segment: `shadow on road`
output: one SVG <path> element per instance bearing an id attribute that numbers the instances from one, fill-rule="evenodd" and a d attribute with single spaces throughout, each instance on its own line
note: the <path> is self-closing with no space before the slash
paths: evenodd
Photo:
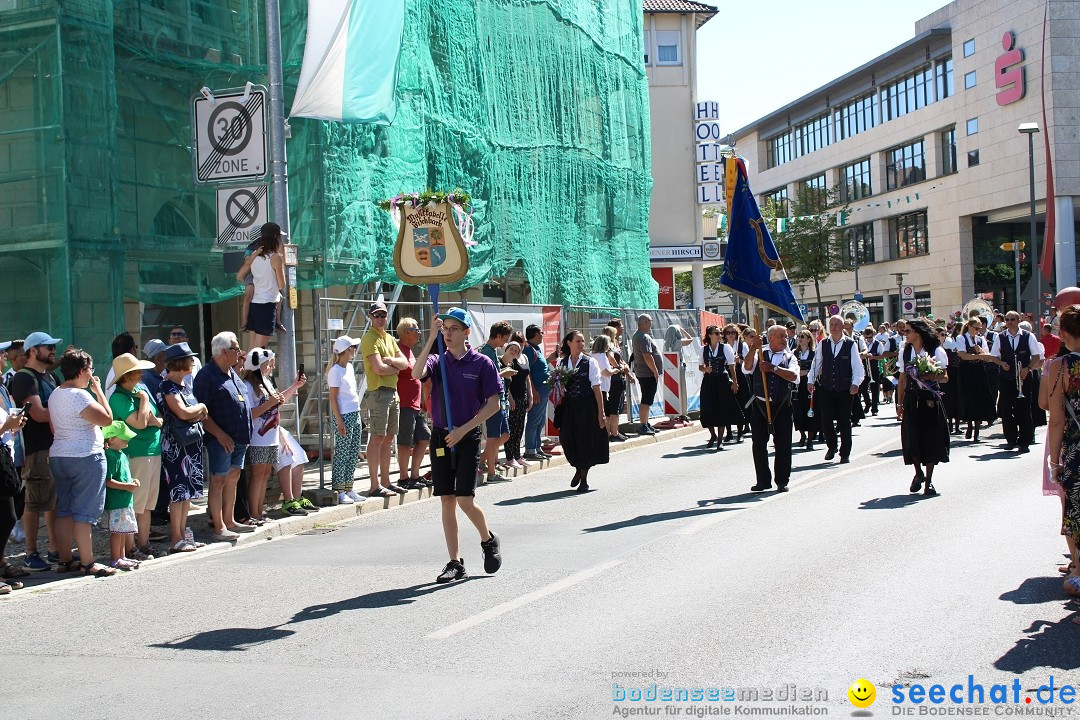
<path id="1" fill-rule="evenodd" d="M 1075 615 L 1053 623 L 1039 619 L 1023 631 L 1027 635 L 1017 640 L 1014 646 L 993 664 L 996 670 L 1020 674 L 1036 668 L 1045 667 L 1066 670 L 1074 670 L 1080 668 L 1080 645 L 1077 641 L 1080 628 L 1072 621 Z M 1059 597 L 1061 592 L 1059 583 Z"/>
<path id="2" fill-rule="evenodd" d="M 574 489 L 567 487 L 566 489 L 532 496 L 525 496 L 503 500 L 493 503 L 497 506 L 513 506 L 523 504 L 544 502 L 562 499 L 581 495 Z"/>
<path id="3" fill-rule="evenodd" d="M 689 518 L 694 516 L 710 514 L 732 510 L 732 508 L 696 508 L 645 515 L 631 519 L 583 529 L 585 533 L 611 531 L 623 529 L 629 527 Z"/>
<path id="4" fill-rule="evenodd" d="M 709 500 L 698 500 L 699 507 L 705 507 L 715 505 L 720 505 L 739 504 L 749 502 L 758 502 L 776 493 L 765 491 L 767 492 L 748 492 L 726 497 L 722 497 Z"/>
<path id="5" fill-rule="evenodd" d="M 1018 452 L 1013 450 L 999 450 L 998 451 L 969 456 L 974 458 L 977 461 L 987 461 L 1013 458 L 1021 456 Z"/>
<path id="6" fill-rule="evenodd" d="M 715 448 L 708 448 L 698 445 L 692 446 L 684 446 L 683 452 L 668 453 L 661 456 L 663 458 L 673 459 L 674 458 L 693 457 L 711 454 L 718 452 Z"/>
<path id="7" fill-rule="evenodd" d="M 207 631 L 165 642 L 151 644 L 150 647 L 178 650 L 215 651 L 242 651 L 295 634 L 296 630 L 286 629 L 288 625 L 330 617 L 348 611 L 406 606 L 425 595 L 456 585 L 489 576 L 480 576 L 450 584 L 430 583 L 369 593 L 331 603 L 313 605 L 298 611 L 287 623 L 263 628 L 226 628 Z"/>
<path id="8" fill-rule="evenodd" d="M 898 495 L 881 498 L 876 498 L 862 502 L 859 509 L 868 510 L 899 509 L 936 496 L 927 497 L 919 493 Z"/>
<path id="9" fill-rule="evenodd" d="M 1003 593 L 998 599 L 1022 605 L 1047 603 L 1061 600 L 1063 593 L 1063 576 L 1056 577 L 1036 577 L 1025 579 L 1017 589 Z"/>
<path id="10" fill-rule="evenodd" d="M 902 457 L 903 452 L 902 448 L 896 448 L 896 449 L 883 452 L 872 453 L 872 457 L 887 458 L 898 457 Z"/>

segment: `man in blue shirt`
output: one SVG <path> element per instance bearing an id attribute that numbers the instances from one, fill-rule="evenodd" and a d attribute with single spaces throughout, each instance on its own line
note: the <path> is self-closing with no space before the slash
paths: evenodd
<path id="1" fill-rule="evenodd" d="M 552 371 L 551 366 L 543 353 L 543 331 L 539 326 L 529 325 L 525 330 L 526 344 L 523 353 L 529 363 L 532 392 L 531 405 L 528 411 L 524 436 L 526 460 L 541 461 L 552 458 L 546 453 L 542 451 L 541 443 L 546 428 L 548 403 L 551 391 L 549 380 Z"/>
<path id="2" fill-rule="evenodd" d="M 254 532 L 254 526 L 235 522 L 233 514 L 237 488 L 252 430 L 250 412 L 245 400 L 242 381 L 232 368 L 241 350 L 235 334 L 223 331 L 214 337 L 211 344 L 213 359 L 194 377 L 193 390 L 196 399 L 207 407 L 208 417 L 202 421 L 208 435 L 206 439 L 207 461 L 210 477 L 208 508 L 214 527 L 214 540 L 235 540 L 239 532 Z"/>
<path id="3" fill-rule="evenodd" d="M 461 509 L 480 533 L 485 572 L 492 574 L 502 566 L 499 538 L 489 531 L 484 511 L 474 502 L 477 471 L 480 459 L 481 425 L 500 410 L 501 382 L 494 363 L 479 352 L 465 346 L 471 326 L 471 317 L 461 308 L 452 308 L 434 319 L 429 337 L 415 361 L 412 372 L 413 378 L 419 380 L 431 379 L 432 437 L 429 450 L 435 495 L 441 497 L 443 529 L 450 560 L 436 580 L 441 583 L 468 578 L 459 552 L 457 508 Z M 438 334 L 443 335 L 446 351 L 441 355 L 430 355 Z M 450 410 L 449 418 L 445 406 L 447 396 Z"/>

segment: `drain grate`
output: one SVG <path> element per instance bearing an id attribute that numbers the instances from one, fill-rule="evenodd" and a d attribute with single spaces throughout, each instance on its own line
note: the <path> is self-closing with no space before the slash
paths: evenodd
<path id="1" fill-rule="evenodd" d="M 300 535 L 320 535 L 329 533 L 334 531 L 338 528 L 315 528 L 307 530 L 297 533 Z"/>

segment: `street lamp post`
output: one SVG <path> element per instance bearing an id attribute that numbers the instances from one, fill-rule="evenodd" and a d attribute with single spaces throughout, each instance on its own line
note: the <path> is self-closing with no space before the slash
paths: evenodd
<path id="1" fill-rule="evenodd" d="M 894 275 L 896 280 L 898 289 L 897 298 L 897 316 L 894 320 L 903 318 L 903 301 L 902 292 L 904 273 L 895 273 Z"/>
<path id="2" fill-rule="evenodd" d="M 1029 152 L 1029 195 L 1030 211 L 1029 226 L 1032 278 L 1036 284 L 1036 302 L 1033 317 L 1037 326 L 1040 322 L 1042 297 L 1041 284 L 1041 276 L 1038 270 L 1036 258 L 1039 254 L 1036 242 L 1035 178 L 1034 169 L 1033 136 L 1041 130 L 1035 121 L 1019 124 L 1018 131 L 1028 136 Z M 1018 305 L 1019 305 L 1019 252 L 1017 248 L 1016 253 L 1017 263 L 1016 267 L 1017 279 Z"/>

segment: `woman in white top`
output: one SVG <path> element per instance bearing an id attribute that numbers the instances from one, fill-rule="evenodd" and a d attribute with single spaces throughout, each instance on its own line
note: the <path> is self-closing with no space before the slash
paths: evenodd
<path id="1" fill-rule="evenodd" d="M 333 343 L 333 354 L 326 373 L 330 408 L 335 421 L 337 435 L 332 461 L 332 488 L 338 495 L 338 504 L 352 504 L 363 499 L 353 488 L 353 480 L 359 453 L 362 428 L 359 416 L 359 399 L 355 373 L 352 362 L 361 340 L 340 335 Z"/>
<path id="2" fill-rule="evenodd" d="M 254 291 L 248 313 L 246 326 L 251 333 L 250 347 L 266 347 L 274 334 L 278 321 L 277 312 L 278 304 L 282 297 L 281 292 L 285 285 L 283 246 L 280 226 L 275 223 L 265 223 L 262 227 L 258 246 L 245 262 L 236 276 L 241 279 L 250 272 L 253 278 Z"/>
<path id="3" fill-rule="evenodd" d="M 270 377 L 274 368 L 274 353 L 268 349 L 256 348 L 249 351 L 245 360 L 242 387 L 252 419 L 252 431 L 248 451 L 248 461 L 251 466 L 251 473 L 247 485 L 248 495 L 249 523 L 258 526 L 265 524 L 264 511 L 264 500 L 266 487 L 271 471 L 277 460 L 278 447 L 280 442 L 280 407 L 285 401 L 284 394 L 277 392 Z"/>
<path id="4" fill-rule="evenodd" d="M 82 573 L 102 577 L 114 575 L 117 570 L 95 562 L 91 527 L 96 524 L 104 509 L 106 468 L 102 427 L 113 423 L 113 416 L 101 387 L 100 379 L 93 375 L 93 360 L 83 350 L 73 349 L 66 352 L 59 362 L 64 381 L 49 397 L 49 411 L 54 437 L 50 450 L 50 468 L 55 481 L 57 502 L 55 524 L 61 571 L 78 570 Z M 72 560 L 72 540 L 78 547 L 80 561 Z"/>
<path id="5" fill-rule="evenodd" d="M 897 413 L 901 423 L 901 438 L 905 465 L 915 465 L 915 474 L 909 490 L 915 494 L 925 482 L 923 494 L 929 496 L 938 494 L 932 483 L 933 472 L 936 464 L 949 461 L 950 438 L 940 385 L 948 382 L 948 358 L 938 339 L 936 332 L 926 321 L 916 319 L 907 323 L 907 339 L 899 355 L 900 382 L 897 389 Z M 936 360 L 940 370 L 933 374 L 921 373 L 916 370 L 917 359 L 930 356 Z"/>

